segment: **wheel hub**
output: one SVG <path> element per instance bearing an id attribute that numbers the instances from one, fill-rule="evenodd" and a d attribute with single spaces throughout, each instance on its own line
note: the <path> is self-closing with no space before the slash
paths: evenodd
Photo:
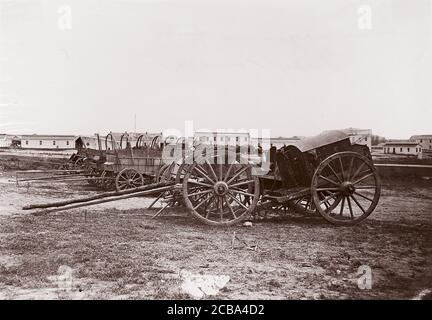
<path id="1" fill-rule="evenodd" d="M 217 195 L 222 196 L 228 193 L 229 188 L 227 183 L 223 181 L 217 181 L 214 186 L 214 190 Z"/>
<path id="2" fill-rule="evenodd" d="M 355 191 L 355 187 L 351 182 L 347 181 L 342 183 L 340 189 L 343 194 L 347 196 L 352 195 Z"/>

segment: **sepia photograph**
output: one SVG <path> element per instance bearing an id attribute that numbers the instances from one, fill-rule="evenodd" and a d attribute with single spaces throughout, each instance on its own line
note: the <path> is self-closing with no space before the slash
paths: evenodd
<path id="1" fill-rule="evenodd" d="M 0 0 L 0 300 L 115 300 L 166 301 L 161 313 L 170 318 L 187 316 L 265 315 L 275 311 L 265 301 L 320 300 L 432 300 L 432 0 Z"/>

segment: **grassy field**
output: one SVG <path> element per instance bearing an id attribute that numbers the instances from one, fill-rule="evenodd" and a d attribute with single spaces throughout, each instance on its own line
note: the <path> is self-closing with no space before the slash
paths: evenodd
<path id="1" fill-rule="evenodd" d="M 38 202 L 42 199 L 69 197 L 85 194 L 84 186 L 33 187 L 29 190 L 19 188 L 3 179 L 0 183 L 0 201 L 5 204 L 1 209 L 0 222 L 0 299 L 173 299 L 190 297 L 182 288 L 186 273 L 197 275 L 226 275 L 231 280 L 212 298 L 229 299 L 351 299 L 412 298 L 432 288 L 432 204 L 431 183 L 428 179 L 385 181 L 381 201 L 375 212 L 364 222 L 357 226 L 349 228 L 330 225 L 321 218 L 290 213 L 260 222 L 254 222 L 252 227 L 239 226 L 228 228 L 210 227 L 197 222 L 182 208 L 171 209 L 157 219 L 150 219 L 155 210 L 137 209 L 136 201 L 151 201 L 146 199 L 135 199 L 37 217 L 26 214 L 18 209 L 25 203 Z M 372 272 L 372 289 L 362 290 L 357 286 L 359 266 L 369 266 Z M 59 281 L 67 270 L 70 285 L 65 289 Z M 234 231 L 237 238 L 233 243 Z"/>

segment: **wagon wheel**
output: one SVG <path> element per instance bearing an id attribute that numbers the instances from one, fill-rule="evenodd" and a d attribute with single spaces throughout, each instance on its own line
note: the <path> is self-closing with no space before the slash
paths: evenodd
<path id="1" fill-rule="evenodd" d="M 175 176 L 173 176 L 173 170 L 176 164 L 174 162 L 170 164 L 166 164 L 161 167 L 156 177 L 155 181 L 158 183 L 174 181 L 175 180 Z M 169 207 L 173 207 L 176 205 L 180 205 L 178 193 L 174 189 L 170 189 L 161 193 L 158 198 L 163 198 L 166 200 Z"/>
<path id="2" fill-rule="evenodd" d="M 87 180 L 86 180 L 89 185 L 94 186 L 95 186 L 96 188 L 98 179 L 97 180 L 93 179 L 97 177 L 100 175 L 98 171 L 94 168 L 91 167 L 86 169 L 86 178 L 90 178 Z"/>
<path id="3" fill-rule="evenodd" d="M 108 171 L 104 170 L 101 175 L 101 183 L 100 187 L 103 189 L 108 190 L 112 190 L 116 189 L 114 173 L 112 171 Z"/>
<path id="4" fill-rule="evenodd" d="M 82 158 L 78 158 L 78 159 L 74 161 L 74 167 L 77 168 L 82 168 L 84 165 L 84 159 Z"/>
<path id="5" fill-rule="evenodd" d="M 381 188 L 381 182 L 373 165 L 367 157 L 354 152 L 342 152 L 333 155 L 324 160 L 318 167 L 312 179 L 311 192 L 315 206 L 320 214 L 327 220 L 332 223 L 338 225 L 353 225 L 360 222 L 369 216 L 378 204 Z"/>
<path id="6" fill-rule="evenodd" d="M 119 191 L 123 190 L 136 188 L 144 185 L 144 179 L 143 175 L 134 169 L 126 168 L 125 168 L 116 175 L 115 182 L 116 190 Z"/>
<path id="7" fill-rule="evenodd" d="M 105 170 L 102 172 L 96 170 L 96 174 L 95 178 L 97 178 L 98 179 L 94 179 L 93 182 L 95 186 L 101 189 L 104 189 L 105 187 L 105 181 L 106 172 Z"/>
<path id="8" fill-rule="evenodd" d="M 230 161 L 225 161 L 225 157 L 215 155 L 207 157 L 198 163 L 196 162 L 185 167 L 185 174 L 183 184 L 183 197 L 186 205 L 197 219 L 209 225 L 222 226 L 233 225 L 240 222 L 248 217 L 254 210 L 259 198 L 259 181 L 258 177 L 252 175 L 252 166 L 249 164 L 242 164 L 234 159 L 230 159 Z"/>
<path id="9" fill-rule="evenodd" d="M 157 183 L 164 182 L 172 180 L 171 174 L 174 163 L 170 164 L 165 164 L 161 166 L 156 175 L 155 180 Z"/>

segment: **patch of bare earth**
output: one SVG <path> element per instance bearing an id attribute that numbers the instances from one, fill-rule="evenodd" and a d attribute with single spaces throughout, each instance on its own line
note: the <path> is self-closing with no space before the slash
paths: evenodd
<path id="1" fill-rule="evenodd" d="M 81 187 L 64 185 L 54 189 L 34 187 L 33 191 L 18 190 L 14 184 L 0 182 L 2 208 L 9 205 L 2 201 L 12 199 L 13 213 L 0 215 L 0 299 L 164 299 L 189 298 L 181 289 L 181 270 L 204 275 L 227 275 L 231 279 L 215 298 L 224 299 L 321 299 L 344 298 L 378 299 L 387 298 L 413 298 L 424 290 L 432 288 L 432 212 L 431 185 L 426 181 L 390 183 L 385 181 L 382 197 L 378 208 L 366 221 L 355 227 L 337 227 L 329 224 L 319 217 L 306 217 L 294 213 L 280 218 L 257 223 L 249 228 L 240 226 L 228 228 L 210 227 L 197 222 L 183 209 L 171 209 L 156 219 L 150 218 L 157 210 L 138 209 L 132 205 L 120 205 L 113 203 L 38 217 L 34 217 L 18 210 L 21 205 L 46 199 L 83 196 L 86 192 Z M 368 265 L 372 271 L 372 289 L 358 289 L 358 267 Z M 69 286 L 62 286 L 62 270 L 66 268 L 70 271 Z M 232 244 L 234 230 L 239 239 Z M 148 202 L 152 199 L 140 198 L 135 200 Z"/>

